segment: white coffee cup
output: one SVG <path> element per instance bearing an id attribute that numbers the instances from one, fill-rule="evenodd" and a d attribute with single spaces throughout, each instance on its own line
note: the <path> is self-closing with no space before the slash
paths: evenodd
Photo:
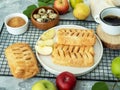
<path id="1" fill-rule="evenodd" d="M 108 8 L 107 8 L 101 11 L 99 15 L 95 17 L 95 21 L 98 23 L 100 23 L 102 30 L 106 33 L 112 35 L 120 35 L 120 19 L 119 21 L 120 17 L 120 8 L 114 7 L 110 7 Z M 119 20 L 118 18 L 119 22 L 114 22 L 114 20 L 110 21 L 105 20 L 105 16 L 106 17 L 110 16 L 108 17 L 112 16 L 111 17 L 115 16 L 119 18 Z"/>

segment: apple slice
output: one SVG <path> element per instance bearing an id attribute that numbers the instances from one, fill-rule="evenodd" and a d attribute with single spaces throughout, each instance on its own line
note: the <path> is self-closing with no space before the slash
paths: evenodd
<path id="1" fill-rule="evenodd" d="M 42 55 L 50 55 L 52 52 L 52 47 L 50 46 L 43 46 L 43 47 L 36 45 L 35 47 L 36 51 Z"/>
<path id="2" fill-rule="evenodd" d="M 41 40 L 45 40 L 52 39 L 55 35 L 55 30 L 54 29 L 50 29 L 46 31 L 41 35 Z"/>
<path id="3" fill-rule="evenodd" d="M 37 81 L 32 87 L 32 90 L 57 90 L 56 86 L 50 81 L 48 80 L 41 80 Z"/>
<path id="4" fill-rule="evenodd" d="M 54 44 L 54 40 L 53 39 L 49 39 L 47 40 L 41 40 L 37 41 L 37 45 L 40 46 L 52 46 Z"/>
<path id="5" fill-rule="evenodd" d="M 76 78 L 72 73 L 68 72 L 63 72 L 59 74 L 56 79 L 56 84 L 58 88 L 58 90 L 73 90 L 76 84 Z"/>

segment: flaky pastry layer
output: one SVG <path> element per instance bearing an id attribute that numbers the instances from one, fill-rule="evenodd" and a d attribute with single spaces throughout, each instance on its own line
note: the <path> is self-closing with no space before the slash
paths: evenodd
<path id="1" fill-rule="evenodd" d="M 58 44 L 71 45 L 79 45 L 84 46 L 82 45 L 87 46 L 89 45 L 90 46 L 94 45 L 96 41 L 96 37 L 93 30 L 84 30 L 80 29 L 66 28 L 62 28 L 58 30 L 57 33 L 57 42 Z"/>
<path id="2" fill-rule="evenodd" d="M 9 46 L 5 49 L 5 53 L 10 69 L 14 77 L 19 78 L 26 79 L 32 77 L 38 73 L 39 71 L 39 69 L 37 65 L 37 61 L 35 57 L 33 52 L 32 51 L 32 50 L 28 44 L 24 43 L 15 43 Z"/>
<path id="3" fill-rule="evenodd" d="M 52 56 L 52 59 L 55 64 L 57 64 L 65 66 L 81 67 L 88 67 L 93 65 L 94 63 L 94 50 L 92 46 L 84 46 L 70 45 L 56 44 L 58 43 L 54 44 Z"/>

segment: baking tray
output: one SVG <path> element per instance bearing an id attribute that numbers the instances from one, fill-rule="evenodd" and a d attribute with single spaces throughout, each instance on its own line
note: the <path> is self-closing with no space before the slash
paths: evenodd
<path id="1" fill-rule="evenodd" d="M 4 24 L 3 24 L 0 34 L 0 76 L 12 76 L 11 71 L 10 73 L 10 69 L 7 63 L 7 61 L 5 57 L 4 52 L 5 48 L 12 44 L 12 43 L 19 42 L 23 42 L 27 43 L 31 46 L 34 53 L 35 53 L 35 47 L 34 49 L 35 44 L 39 37 L 44 31 L 42 30 L 40 30 L 34 27 L 30 21 L 29 22 L 29 28 L 27 32 L 21 35 L 13 35 L 8 33 Z M 77 77 L 78 80 L 93 80 L 98 81 L 96 80 L 103 81 L 115 81 L 118 79 L 114 77 L 111 72 L 111 62 L 114 57 L 115 59 L 115 57 L 120 55 L 120 50 L 112 50 L 108 48 L 104 47 L 103 52 L 102 60 L 101 61 L 95 69 L 88 73 L 84 75 L 80 76 Z M 60 20 L 59 25 L 79 25 L 90 29 L 94 29 L 96 32 L 96 28 L 98 24 L 96 22 L 92 21 L 87 21 L 71 20 Z M 39 73 L 34 77 L 49 78 L 56 78 L 56 75 L 52 74 L 44 69 L 39 63 L 40 73 Z"/>

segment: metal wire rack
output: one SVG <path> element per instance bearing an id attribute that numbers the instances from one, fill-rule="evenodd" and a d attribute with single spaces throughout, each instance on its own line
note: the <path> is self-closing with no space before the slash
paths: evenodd
<path id="1" fill-rule="evenodd" d="M 39 30 L 33 26 L 31 22 L 29 22 L 29 28 L 27 32 L 21 35 L 12 35 L 8 33 L 4 24 L 3 25 L 2 29 L 0 33 L 0 76 L 12 76 L 11 71 L 10 73 L 10 69 L 7 63 L 7 61 L 5 57 L 4 52 L 5 48 L 9 46 L 11 44 L 17 42 L 24 42 L 29 43 L 32 48 L 32 49 L 35 54 L 35 51 L 34 46 L 36 42 L 39 37 L 44 31 L 40 30 Z M 116 78 L 112 75 L 110 67 L 111 67 L 111 62 L 113 58 L 120 55 L 120 50 L 112 50 L 104 47 L 104 49 L 102 59 L 98 66 L 95 69 L 88 73 L 84 75 L 80 76 L 77 77 L 78 80 L 96 80 L 111 81 L 115 81 L 118 79 Z M 84 27 L 96 30 L 96 27 L 98 24 L 92 21 L 84 21 L 68 20 L 61 20 L 59 23 L 59 25 L 77 25 L 84 26 Z M 39 72 L 35 77 L 48 78 L 54 78 L 57 76 L 53 74 L 52 74 L 48 71 L 46 71 L 39 63 L 39 67 L 41 68 L 40 74 Z"/>

